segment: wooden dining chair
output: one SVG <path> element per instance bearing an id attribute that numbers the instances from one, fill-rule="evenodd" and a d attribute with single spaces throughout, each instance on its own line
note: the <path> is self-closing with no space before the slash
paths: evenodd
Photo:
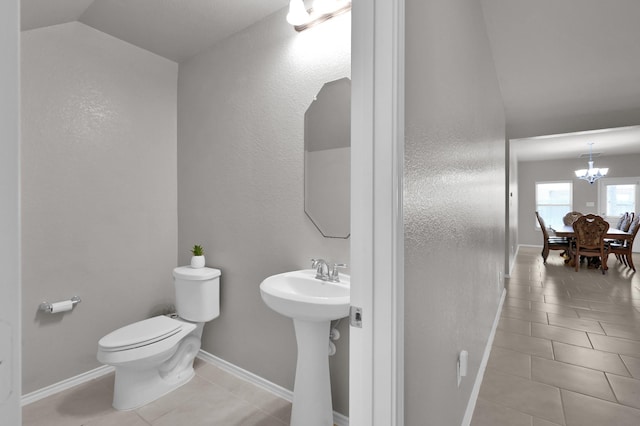
<path id="1" fill-rule="evenodd" d="M 569 247 L 569 242 L 567 238 L 559 237 L 550 237 L 548 233 L 546 225 L 543 219 L 536 210 L 535 214 L 542 231 L 543 235 L 543 249 L 541 253 L 543 259 L 543 263 L 545 264 L 550 250 L 562 250 L 568 253 Z"/>
<path id="2" fill-rule="evenodd" d="M 563 218 L 563 223 L 567 226 L 571 226 L 579 217 L 583 216 L 583 214 L 579 212 L 575 211 L 574 211 L 567 213 Z"/>
<path id="3" fill-rule="evenodd" d="M 622 224 L 627 220 L 629 214 L 630 213 L 626 212 L 622 215 L 621 215 L 615 227 L 617 229 L 621 229 Z"/>
<path id="4" fill-rule="evenodd" d="M 626 213 L 623 215 L 623 219 L 621 222 L 618 226 L 618 230 L 619 229 L 625 232 L 628 232 L 632 219 L 632 217 L 630 213 Z"/>
<path id="5" fill-rule="evenodd" d="M 632 234 L 631 238 L 610 243 L 609 246 L 609 252 L 614 254 L 618 261 L 631 268 L 635 272 L 636 270 L 633 261 L 633 242 L 640 228 L 640 217 L 635 217 L 629 228 L 628 232 Z"/>
<path id="6" fill-rule="evenodd" d="M 605 221 L 602 217 L 592 214 L 588 214 L 577 219 L 573 224 L 575 239 L 571 249 L 575 263 L 575 270 L 579 272 L 580 256 L 591 257 L 599 257 L 601 261 L 601 266 L 603 275 L 607 269 L 607 260 L 609 245 L 605 243 L 605 236 L 609 228 L 609 223 Z"/>

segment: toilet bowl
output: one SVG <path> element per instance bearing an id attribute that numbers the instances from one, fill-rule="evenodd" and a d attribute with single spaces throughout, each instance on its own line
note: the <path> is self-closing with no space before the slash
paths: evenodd
<path id="1" fill-rule="evenodd" d="M 108 334 L 99 340 L 97 358 L 101 362 L 115 367 L 115 377 L 113 407 L 119 410 L 129 410 L 138 408 L 161 397 L 186 383 L 194 376 L 193 362 L 200 348 L 204 323 L 219 316 L 219 283 L 220 271 L 212 268 L 193 268 L 187 266 L 175 268 L 173 272 L 176 295 L 176 314 L 169 316 L 158 316 L 140 321 L 120 328 Z"/>

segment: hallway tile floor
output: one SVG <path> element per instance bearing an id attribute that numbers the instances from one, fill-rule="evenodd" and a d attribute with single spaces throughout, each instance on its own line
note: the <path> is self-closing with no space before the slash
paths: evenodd
<path id="1" fill-rule="evenodd" d="M 197 358 L 195 365 L 196 375 L 190 382 L 173 392 L 136 410 L 120 412 L 111 407 L 114 377 L 113 373 L 40 400 L 23 407 L 23 426 L 184 426 L 285 426 L 289 424 L 291 407 L 291 403 Z"/>
<path id="2" fill-rule="evenodd" d="M 540 255 L 541 248 L 521 246 L 507 286 L 507 294 L 471 425 L 476 426 L 640 426 L 640 273 L 635 273 L 610 256 L 608 262 L 609 270 L 604 276 L 600 270 L 583 268 L 578 272 L 565 265 L 558 251 L 551 251 L 545 266 Z"/>

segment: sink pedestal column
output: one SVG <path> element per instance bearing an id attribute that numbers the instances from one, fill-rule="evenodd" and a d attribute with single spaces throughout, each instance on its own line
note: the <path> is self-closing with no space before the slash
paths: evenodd
<path id="1" fill-rule="evenodd" d="M 320 321 L 316 322 L 294 319 L 294 324 L 298 350 L 291 420 L 290 426 L 333 426 L 333 417 L 329 369 L 328 349 L 329 343 L 330 321 Z"/>

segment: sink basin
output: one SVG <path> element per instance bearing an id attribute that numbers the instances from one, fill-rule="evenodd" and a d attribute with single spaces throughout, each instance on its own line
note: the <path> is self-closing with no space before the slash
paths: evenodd
<path id="1" fill-rule="evenodd" d="M 331 395 L 329 364 L 329 340 L 331 321 L 349 316 L 350 296 L 350 279 L 348 275 L 340 274 L 338 283 L 316 279 L 316 269 L 310 269 L 283 273 L 266 278 L 260 285 L 261 296 L 266 305 L 280 314 L 293 319 L 298 350 L 290 426 L 325 426 L 334 424 Z"/>
<path id="2" fill-rule="evenodd" d="M 350 276 L 343 274 L 338 275 L 341 281 L 337 283 L 319 280 L 315 278 L 317 272 L 313 269 L 309 269 L 283 273 L 268 277 L 260 285 L 260 289 L 263 300 L 271 309 L 287 317 L 309 321 L 330 321 L 348 316 L 350 301 Z"/>

